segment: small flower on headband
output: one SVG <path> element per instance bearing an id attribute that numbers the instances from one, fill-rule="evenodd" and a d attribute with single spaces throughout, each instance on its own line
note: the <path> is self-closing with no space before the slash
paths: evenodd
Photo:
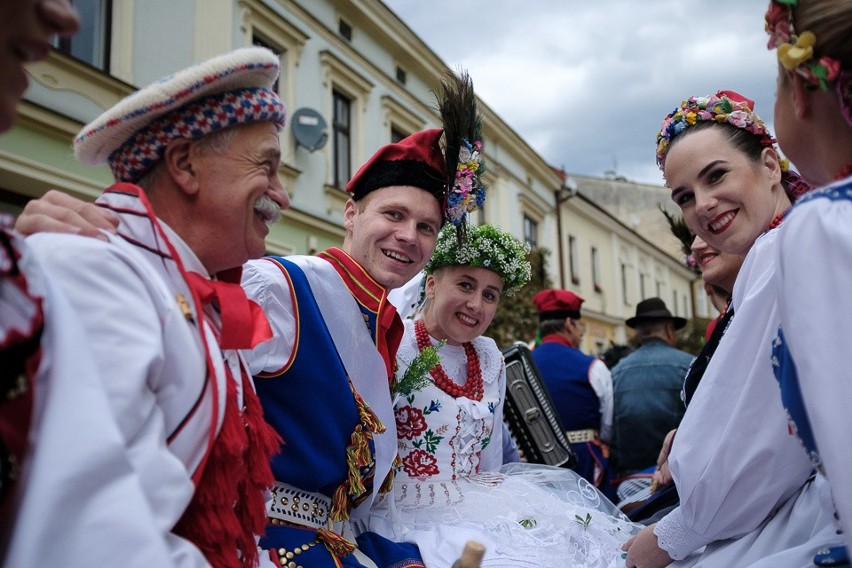
<path id="1" fill-rule="evenodd" d="M 771 50 L 776 48 L 780 45 L 790 41 L 793 34 L 792 25 L 790 15 L 790 6 L 795 4 L 797 0 L 775 0 L 777 1 L 771 2 L 765 17 L 766 24 L 765 28 L 770 37 L 767 48 Z"/>
<path id="2" fill-rule="evenodd" d="M 457 168 L 453 186 L 450 190 L 447 199 L 447 219 L 457 226 L 461 224 L 466 214 L 474 211 L 484 203 L 485 195 L 485 188 L 481 180 L 481 176 L 485 169 L 484 159 L 481 153 L 483 143 L 479 140 L 475 140 L 472 144 L 469 140 L 463 139 L 460 149 Z"/>
<path id="3" fill-rule="evenodd" d="M 777 52 L 778 58 L 784 68 L 790 70 L 795 68 L 813 57 L 813 47 L 816 41 L 816 36 L 811 32 L 807 31 L 799 35 L 794 46 L 792 43 L 783 43 L 777 47 Z"/>

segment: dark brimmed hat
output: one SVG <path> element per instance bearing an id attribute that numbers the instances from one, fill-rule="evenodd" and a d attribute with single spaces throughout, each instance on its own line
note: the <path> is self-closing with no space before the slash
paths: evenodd
<path id="1" fill-rule="evenodd" d="M 539 321 L 553 320 L 570 318 L 575 319 L 579 319 L 581 315 L 580 309 L 584 299 L 570 291 L 558 289 L 548 289 L 538 292 L 533 298 L 533 302 L 539 314 Z"/>
<path id="2" fill-rule="evenodd" d="M 680 317 L 673 316 L 666 306 L 665 302 L 661 298 L 655 297 L 641 301 L 637 304 L 635 316 L 626 320 L 625 323 L 629 328 L 635 328 L 637 324 L 647 321 L 660 320 L 670 320 L 673 322 L 675 329 L 681 329 L 686 325 L 687 320 Z"/>

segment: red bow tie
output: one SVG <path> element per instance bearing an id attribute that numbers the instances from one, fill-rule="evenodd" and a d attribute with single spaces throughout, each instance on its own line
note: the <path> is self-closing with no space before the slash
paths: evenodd
<path id="1" fill-rule="evenodd" d="M 249 300 L 240 284 L 218 280 L 212 280 L 193 272 L 187 272 L 187 281 L 204 305 L 212 304 L 219 311 L 221 319 L 221 335 L 219 343 L 222 349 L 251 349 L 259 343 L 272 337 L 272 331 L 267 319 L 261 308 L 256 302 Z"/>

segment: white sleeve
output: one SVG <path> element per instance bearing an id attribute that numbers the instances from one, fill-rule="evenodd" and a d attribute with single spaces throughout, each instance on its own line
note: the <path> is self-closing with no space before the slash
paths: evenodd
<path id="1" fill-rule="evenodd" d="M 425 281 L 425 274 L 421 271 L 401 287 L 390 290 L 388 294 L 388 299 L 395 308 L 401 319 L 407 319 L 413 314 L 419 303 L 421 295 L 421 287 Z"/>
<path id="2" fill-rule="evenodd" d="M 789 432 L 787 416 L 781 404 L 778 385 L 771 366 L 771 343 L 779 324 L 774 277 L 775 264 L 773 250 L 775 230 L 757 239 L 741 269 L 734 289 L 735 315 L 707 368 L 704 376 L 678 429 L 669 458 L 670 469 L 680 497 L 680 506 L 658 522 L 654 530 L 660 546 L 674 559 L 680 559 L 709 543 L 738 538 L 757 530 L 785 502 L 801 489 L 813 468 L 799 441 Z"/>
<path id="3" fill-rule="evenodd" d="M 156 399 L 168 392 L 168 385 L 154 383 L 165 375 L 159 366 L 164 358 L 163 329 L 151 292 L 144 283 L 145 264 L 131 263 L 118 247 L 96 239 L 63 235 L 41 234 L 27 239 L 46 271 L 64 292 L 85 332 L 97 370 L 87 379 L 58 368 L 62 374 L 45 394 L 49 397 L 38 443 L 52 447 L 71 432 L 55 432 L 57 415 L 68 412 L 70 420 L 78 409 L 69 407 L 80 394 L 64 401 L 53 398 L 68 388 L 67 380 L 77 382 L 91 393 L 93 400 L 79 403 L 93 414 L 83 419 L 84 432 L 92 429 L 85 422 L 99 416 L 103 430 L 98 436 L 110 436 L 110 417 L 116 421 L 123 443 L 121 449 L 113 443 L 88 454 L 86 461 L 72 460 L 77 469 L 63 465 L 56 489 L 65 494 L 44 514 L 43 523 L 54 519 L 63 525 L 55 530 L 62 532 L 82 510 L 97 514 L 88 507 L 113 507 L 135 524 L 130 537 L 136 551 L 163 552 L 162 566 L 208 566 L 202 554 L 193 544 L 171 532 L 195 492 L 190 473 L 166 445 L 165 419 Z M 101 520 L 86 536 L 90 545 L 112 551 L 112 560 L 90 565 L 106 565 L 116 558 L 127 558 L 126 523 Z M 58 359 L 52 364 L 72 366 L 83 361 L 85 349 L 63 361 Z M 102 511 L 107 520 L 115 511 Z M 65 556 L 63 566 L 75 559 Z M 97 438 L 84 443 L 84 447 L 94 444 Z M 49 356 L 65 357 L 58 351 Z"/>
<path id="4" fill-rule="evenodd" d="M 273 332 L 273 338 L 259 344 L 252 350 L 243 352 L 252 374 L 256 375 L 262 373 L 275 374 L 281 371 L 287 364 L 293 351 L 296 339 L 295 299 L 287 276 L 280 264 L 268 259 L 251 260 L 244 265 L 241 284 L 248 297 L 260 305 L 267 317 Z"/>
<path id="5" fill-rule="evenodd" d="M 603 441 L 607 442 L 611 439 L 613 415 L 613 385 L 610 371 L 601 360 L 596 359 L 591 365 L 589 369 L 589 381 L 600 402 L 599 410 L 601 414 L 600 437 Z"/>
<path id="6" fill-rule="evenodd" d="M 826 198 L 813 200 L 793 210 L 780 229 L 778 296 L 789 300 L 781 302 L 780 318 L 785 340 L 796 367 L 802 397 L 814 437 L 844 530 L 847 546 L 852 545 L 852 484 L 847 481 L 852 467 L 852 446 L 847 436 L 852 430 L 852 380 L 849 371 L 848 343 L 852 333 L 852 297 L 847 290 L 852 280 L 852 202 L 845 199 L 834 200 Z"/>

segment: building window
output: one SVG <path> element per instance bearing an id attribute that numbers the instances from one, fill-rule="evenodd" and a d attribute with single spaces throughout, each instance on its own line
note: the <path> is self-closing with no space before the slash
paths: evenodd
<path id="1" fill-rule="evenodd" d="M 526 215 L 523 216 L 524 237 L 525 242 L 532 248 L 536 248 L 538 239 L 538 223 L 533 219 Z"/>
<path id="2" fill-rule="evenodd" d="M 577 239 L 572 235 L 568 235 L 569 274 L 573 285 L 580 285 L 579 258 L 579 254 L 577 248 Z"/>
<path id="3" fill-rule="evenodd" d="M 620 267 L 621 279 L 621 285 L 623 292 L 623 302 L 626 306 L 630 304 L 630 299 L 628 283 L 627 271 L 627 267 L 625 263 L 621 263 Z"/>
<path id="4" fill-rule="evenodd" d="M 367 108 L 367 100 L 374 84 L 341 60 L 332 52 L 326 50 L 319 52 L 322 72 L 322 83 L 326 90 L 325 108 L 330 126 L 329 138 L 332 143 L 328 149 L 329 159 L 333 165 L 327 169 L 325 185 L 327 199 L 332 199 L 328 204 L 328 209 L 335 210 L 346 202 L 340 202 L 342 195 L 339 190 L 345 187 L 353 172 L 351 166 L 365 162 L 364 131 L 364 118 Z M 385 136 L 389 136 L 391 123 L 387 123 Z"/>
<path id="5" fill-rule="evenodd" d="M 646 275 L 640 271 L 639 278 L 639 283 L 640 287 L 639 294 L 639 299 L 642 300 L 646 298 L 646 288 L 645 290 Z"/>
<path id="6" fill-rule="evenodd" d="M 282 49 L 276 46 L 271 42 L 257 35 L 252 35 L 252 44 L 255 46 L 262 47 L 270 50 L 281 60 Z M 279 81 L 280 77 L 277 77 L 272 89 L 277 95 L 279 92 Z"/>
<path id="7" fill-rule="evenodd" d="M 334 143 L 334 185 L 339 188 L 344 188 L 351 176 L 351 100 L 336 90 L 333 93 L 333 121 Z"/>
<path id="8" fill-rule="evenodd" d="M 112 0 L 73 0 L 72 4 L 80 15 L 81 29 L 74 37 L 58 38 L 53 42 L 56 49 L 103 71 L 109 72 L 109 48 L 111 39 L 112 15 Z"/>
<path id="9" fill-rule="evenodd" d="M 339 28 L 338 28 L 340 35 L 348 41 L 352 41 L 352 29 L 351 25 L 342 19 L 340 19 L 339 22 Z"/>
<path id="10" fill-rule="evenodd" d="M 395 71 L 396 79 L 400 84 L 405 85 L 407 81 L 407 74 L 405 70 L 401 67 L 397 66 Z"/>
<path id="11" fill-rule="evenodd" d="M 591 263 L 593 284 L 595 292 L 602 292 L 600 261 L 599 252 L 597 247 L 591 247 Z"/>
<path id="12" fill-rule="evenodd" d="M 689 313 L 687 297 L 688 296 L 684 295 L 682 297 L 682 303 L 683 309 L 682 311 L 683 317 L 688 317 Z M 680 312 L 675 312 L 676 314 Z"/>
<path id="13" fill-rule="evenodd" d="M 660 281 L 658 279 L 655 284 L 656 290 L 656 297 L 662 297 L 661 294 L 662 285 Z"/>
<path id="14" fill-rule="evenodd" d="M 414 113 L 404 105 L 389 95 L 383 95 L 381 100 L 382 116 L 383 124 L 387 126 L 389 130 L 390 141 L 394 143 L 398 142 L 412 133 L 420 131 L 424 129 L 426 124 L 424 119 Z"/>
<path id="15" fill-rule="evenodd" d="M 408 136 L 408 134 L 392 125 L 390 135 L 390 143 L 397 143 L 399 142 Z"/>
<path id="16" fill-rule="evenodd" d="M 672 310 L 671 310 L 674 315 L 678 315 L 678 296 L 676 291 L 673 291 L 673 295 L 672 297 L 673 301 Z"/>

